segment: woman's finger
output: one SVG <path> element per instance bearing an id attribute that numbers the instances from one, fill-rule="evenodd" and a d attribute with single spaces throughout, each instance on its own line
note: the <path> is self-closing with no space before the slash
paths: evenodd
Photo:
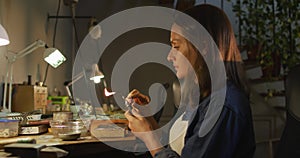
<path id="1" fill-rule="evenodd" d="M 136 116 L 133 116 L 131 112 L 128 110 L 124 113 L 124 115 L 130 123 L 132 121 L 137 118 L 134 117 Z"/>
<path id="2" fill-rule="evenodd" d="M 131 104 L 132 109 L 134 109 L 138 114 L 139 112 L 139 110 L 135 103 Z"/>
<path id="3" fill-rule="evenodd" d="M 138 108 L 133 107 L 131 111 L 132 115 L 139 119 L 142 119 L 140 118 L 144 117 L 140 112 Z"/>
<path id="4" fill-rule="evenodd" d="M 125 101 L 129 103 L 130 104 L 132 104 L 133 100 L 132 98 L 125 98 Z"/>

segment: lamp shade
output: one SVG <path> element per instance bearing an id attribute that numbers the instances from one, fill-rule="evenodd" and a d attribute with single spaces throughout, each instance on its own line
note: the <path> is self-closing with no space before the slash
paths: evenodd
<path id="1" fill-rule="evenodd" d="M 101 78 L 104 78 L 104 74 L 100 71 L 98 65 L 97 64 L 93 64 L 92 67 L 92 73 L 90 79 L 91 80 L 93 80 L 95 84 L 96 83 L 100 83 L 101 82 Z"/>
<path id="2" fill-rule="evenodd" d="M 54 48 L 47 48 L 44 53 L 44 60 L 53 67 L 56 68 L 60 65 L 65 61 L 66 61 L 66 59 L 63 55 L 58 49 Z"/>
<path id="3" fill-rule="evenodd" d="M 0 46 L 8 45 L 10 43 L 8 35 L 6 31 L 2 25 L 0 23 Z"/>

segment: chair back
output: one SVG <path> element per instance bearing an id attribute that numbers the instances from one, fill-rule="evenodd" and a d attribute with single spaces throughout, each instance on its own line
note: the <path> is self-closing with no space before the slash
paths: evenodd
<path id="1" fill-rule="evenodd" d="M 294 67 L 289 73 L 286 79 L 285 87 L 286 91 L 286 102 L 287 112 L 291 115 L 297 120 L 300 121 L 300 65 Z"/>
<path id="2" fill-rule="evenodd" d="M 291 70 L 288 74 L 285 81 L 286 101 L 286 122 L 283 133 L 280 140 L 277 151 L 277 153 L 276 157 L 279 158 L 299 158 L 300 156 L 300 64 L 292 69 Z"/>

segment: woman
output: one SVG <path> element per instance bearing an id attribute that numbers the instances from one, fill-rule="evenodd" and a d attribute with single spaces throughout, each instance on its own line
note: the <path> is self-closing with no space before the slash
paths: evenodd
<path id="1" fill-rule="evenodd" d="M 181 157 L 186 157 L 190 158 L 197 157 L 226 157 L 230 158 L 235 157 L 253 157 L 255 146 L 254 134 L 253 129 L 251 111 L 248 98 L 248 90 L 245 77 L 242 66 L 242 62 L 231 25 L 225 13 L 218 8 L 210 5 L 201 5 L 188 9 L 185 13 L 190 16 L 204 27 L 210 35 L 216 44 L 220 52 L 220 56 L 213 55 L 214 49 L 208 41 L 197 28 L 178 17 L 172 27 L 170 38 L 172 49 L 167 58 L 175 67 L 177 79 L 184 80 L 182 87 L 182 103 L 187 104 L 185 115 L 189 122 L 184 141 Z M 125 115 L 129 122 L 129 127 L 136 136 L 142 140 L 150 151 L 153 157 L 180 157 L 177 152 L 169 148 L 163 147 L 157 134 L 153 133 L 144 134 L 144 132 L 155 130 L 156 127 L 154 123 L 146 118 L 140 116 L 138 111 L 135 107 L 131 112 L 126 112 Z M 217 83 L 212 75 L 222 78 L 221 74 L 215 67 L 215 60 L 220 58 L 224 63 L 226 73 L 225 86 L 221 79 Z M 216 115 L 210 108 L 215 99 L 222 96 L 222 89 L 226 89 L 225 100 L 220 108 L 220 113 Z M 212 118 L 216 121 L 211 125 L 206 123 L 207 118 Z M 203 127 L 212 127 L 206 132 L 200 132 L 207 130 Z M 212 90 L 214 87 L 219 88 Z M 199 45 L 202 45 L 200 49 Z"/>

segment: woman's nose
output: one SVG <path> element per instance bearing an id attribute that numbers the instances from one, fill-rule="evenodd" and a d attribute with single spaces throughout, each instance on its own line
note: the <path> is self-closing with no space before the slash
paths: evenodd
<path id="1" fill-rule="evenodd" d="M 172 48 L 169 53 L 167 57 L 168 62 L 169 61 L 173 61 L 174 59 L 174 49 Z"/>

